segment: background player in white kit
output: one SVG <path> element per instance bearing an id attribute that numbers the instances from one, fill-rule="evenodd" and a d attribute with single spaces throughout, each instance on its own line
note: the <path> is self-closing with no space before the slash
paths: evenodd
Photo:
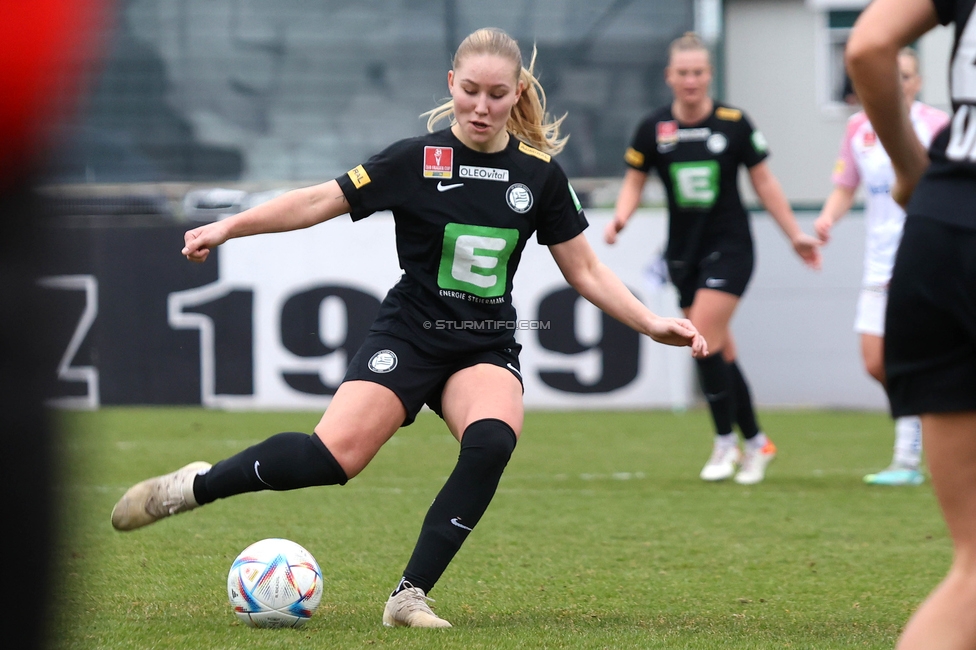
<path id="1" fill-rule="evenodd" d="M 813 227 L 824 242 L 828 242 L 833 225 L 852 208 L 858 185 L 864 185 L 866 240 L 863 276 L 854 329 L 860 334 L 862 355 L 865 368 L 872 377 L 885 385 L 883 336 L 889 281 L 906 214 L 890 196 L 895 177 L 891 162 L 864 112 L 860 111 L 849 118 L 832 179 L 835 186 Z M 920 418 L 916 416 L 903 416 L 895 420 L 895 442 L 892 463 L 886 470 L 863 477 L 866 483 L 881 485 L 919 485 L 924 479 L 919 469 L 922 451 Z M 949 120 L 948 114 L 915 100 L 922 86 L 917 57 L 913 49 L 905 48 L 899 52 L 898 61 L 902 91 L 916 134 L 926 147 Z"/>

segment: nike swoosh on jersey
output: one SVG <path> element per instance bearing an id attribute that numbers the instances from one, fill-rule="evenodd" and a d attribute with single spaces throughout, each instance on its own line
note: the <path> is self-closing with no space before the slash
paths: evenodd
<path id="1" fill-rule="evenodd" d="M 439 181 L 437 185 L 437 189 L 439 192 L 443 192 L 462 187 L 465 183 L 461 183 L 446 185 L 444 185 L 442 181 Z"/>

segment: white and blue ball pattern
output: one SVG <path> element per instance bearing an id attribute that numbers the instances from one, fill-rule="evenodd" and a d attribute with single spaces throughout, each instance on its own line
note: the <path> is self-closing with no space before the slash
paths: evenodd
<path id="1" fill-rule="evenodd" d="M 287 539 L 270 538 L 256 542 L 245 549 L 234 561 L 228 576 L 228 596 L 235 613 L 247 625 L 260 628 L 299 627 L 310 618 L 320 603 L 323 591 L 323 580 L 321 571 L 315 559 L 305 548 Z"/>

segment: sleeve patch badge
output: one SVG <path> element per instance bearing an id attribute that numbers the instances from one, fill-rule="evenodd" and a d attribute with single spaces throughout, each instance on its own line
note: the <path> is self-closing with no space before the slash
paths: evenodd
<path id="1" fill-rule="evenodd" d="M 535 157 L 548 163 L 552 160 L 552 156 L 528 145 L 523 142 L 519 142 L 519 151 L 528 155 Z"/>
<path id="2" fill-rule="evenodd" d="M 742 117 L 742 112 L 737 109 L 725 107 L 718 107 L 715 111 L 716 118 L 727 121 L 739 121 Z"/>
<path id="3" fill-rule="evenodd" d="M 645 160 L 644 154 L 632 148 L 628 148 L 624 156 L 625 162 L 634 167 L 643 167 Z"/>
<path id="4" fill-rule="evenodd" d="M 453 148 L 447 147 L 425 146 L 424 151 L 424 162 L 423 175 L 427 178 L 432 178 L 449 179 L 453 177 Z"/>
<path id="5" fill-rule="evenodd" d="M 766 153 L 768 150 L 768 144 L 764 136 L 760 131 L 757 130 L 752 132 L 751 141 L 754 148 L 757 153 Z"/>
<path id="6" fill-rule="evenodd" d="M 371 182 L 371 179 L 363 166 L 360 165 L 355 168 L 347 172 L 348 177 L 349 177 L 356 189 L 360 189 Z"/>
<path id="7" fill-rule="evenodd" d="M 580 201 L 574 189 L 570 183 L 568 183 L 568 188 L 578 213 L 582 211 L 582 206 Z"/>

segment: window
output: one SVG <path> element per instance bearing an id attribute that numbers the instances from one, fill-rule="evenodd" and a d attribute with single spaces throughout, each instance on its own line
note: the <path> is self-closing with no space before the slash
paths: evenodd
<path id="1" fill-rule="evenodd" d="M 853 90 L 846 72 L 844 61 L 844 52 L 852 27 L 860 14 L 860 10 L 831 10 L 826 12 L 827 39 L 826 56 L 826 75 L 824 92 L 826 103 L 830 105 L 850 104 L 856 101 L 853 97 Z"/>

